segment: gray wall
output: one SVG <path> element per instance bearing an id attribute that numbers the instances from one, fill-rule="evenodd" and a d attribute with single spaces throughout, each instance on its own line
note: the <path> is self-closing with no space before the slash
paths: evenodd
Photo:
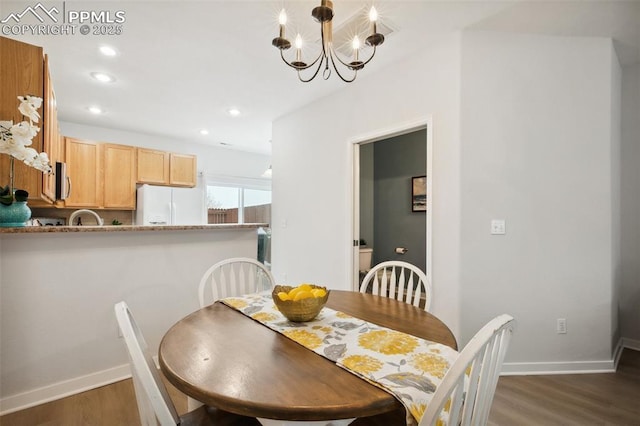
<path id="1" fill-rule="evenodd" d="M 411 191 L 412 177 L 426 175 L 426 130 L 419 131 L 376 142 L 374 149 L 374 229 L 373 264 L 388 260 L 401 260 L 414 264 L 426 272 L 426 212 L 413 212 L 411 208 Z M 395 253 L 395 247 L 404 247 L 409 250 L 403 255 Z"/>

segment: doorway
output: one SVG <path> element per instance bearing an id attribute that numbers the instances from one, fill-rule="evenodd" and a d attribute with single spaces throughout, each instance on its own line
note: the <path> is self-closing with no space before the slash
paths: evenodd
<path id="1" fill-rule="evenodd" d="M 369 265 L 367 256 L 371 256 L 371 266 L 386 260 L 402 260 L 416 265 L 426 273 L 428 279 L 431 279 L 431 206 L 432 202 L 431 189 L 431 132 L 430 119 L 420 125 L 407 127 L 375 137 L 354 141 L 353 147 L 354 189 L 353 234 L 354 238 L 353 265 L 353 287 L 356 291 Z M 413 204 L 412 184 L 414 180 L 426 182 L 426 209 L 422 203 Z"/>

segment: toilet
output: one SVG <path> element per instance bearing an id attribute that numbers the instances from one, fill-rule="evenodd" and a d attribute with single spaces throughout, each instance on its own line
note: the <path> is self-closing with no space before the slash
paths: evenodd
<path id="1" fill-rule="evenodd" d="M 359 272 L 368 272 L 371 268 L 372 257 L 372 253 L 373 249 L 366 247 L 361 247 L 359 250 Z"/>

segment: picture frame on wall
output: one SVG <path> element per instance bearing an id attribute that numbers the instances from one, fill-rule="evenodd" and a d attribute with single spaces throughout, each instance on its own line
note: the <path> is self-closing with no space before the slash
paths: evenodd
<path id="1" fill-rule="evenodd" d="M 412 178 L 412 192 L 411 196 L 412 206 L 412 212 L 426 212 L 427 208 L 426 176 L 416 176 Z"/>

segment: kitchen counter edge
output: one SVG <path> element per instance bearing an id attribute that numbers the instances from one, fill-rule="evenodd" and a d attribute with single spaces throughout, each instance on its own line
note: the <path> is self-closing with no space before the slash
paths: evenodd
<path id="1" fill-rule="evenodd" d="M 265 223 L 253 223 L 249 224 L 220 224 L 198 225 L 152 225 L 146 226 L 126 225 L 88 226 L 36 226 L 16 227 L 0 228 L 0 234 L 64 233 L 83 232 L 122 232 L 145 231 L 182 231 L 201 230 L 208 231 L 223 230 L 246 229 L 256 229 L 262 227 L 270 227 Z"/>

